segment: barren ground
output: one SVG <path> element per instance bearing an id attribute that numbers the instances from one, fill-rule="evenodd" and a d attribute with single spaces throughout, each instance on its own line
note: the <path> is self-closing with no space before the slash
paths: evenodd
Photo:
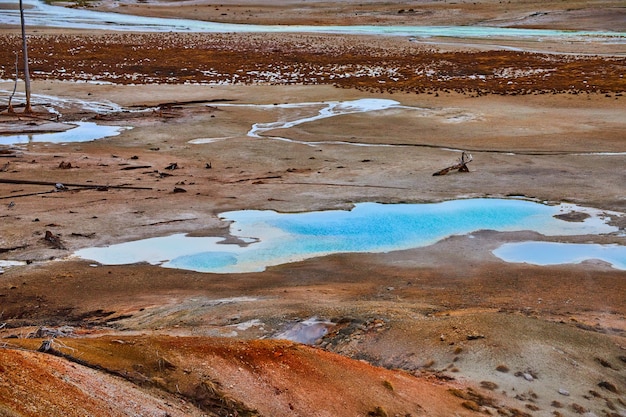
<path id="1" fill-rule="evenodd" d="M 133 128 L 116 136 L 91 142 L 64 144 L 33 143 L 0 147 L 0 179 L 15 183 L 0 183 L 0 258 L 27 261 L 0 274 L 1 331 L 4 349 L 0 349 L 0 416 L 76 415 L 463 416 L 482 414 L 513 416 L 626 416 L 626 274 L 601 262 L 545 267 L 502 262 L 490 252 L 504 242 L 523 240 L 561 240 L 536 234 L 481 231 L 470 236 L 455 236 L 426 248 L 381 254 L 340 254 L 243 274 L 207 274 L 145 265 L 104 266 L 70 257 L 78 249 L 176 233 L 227 236 L 229 226 L 218 219 L 220 212 L 243 209 L 302 211 L 345 208 L 359 202 L 431 202 L 467 197 L 524 196 L 550 202 L 567 202 L 625 213 L 626 62 L 615 46 L 549 44 L 540 48 L 586 55 L 507 52 L 488 45 L 423 45 L 403 39 L 300 35 L 127 35 L 39 29 L 31 39 L 36 115 L 0 113 L 1 132 L 46 130 L 56 121 L 44 105 L 58 108 L 59 122 L 84 120 Z M 576 29 L 624 30 L 621 2 L 487 2 L 465 3 L 425 2 L 418 8 L 396 2 L 276 3 L 224 2 L 219 5 L 118 2 L 124 12 L 249 23 L 399 24 L 472 24 L 481 23 Z M 303 117 L 305 110 L 220 105 L 317 102 L 385 97 L 415 108 L 339 116 L 275 132 L 292 142 L 246 136 L 252 124 Z M 311 316 L 330 321 L 328 334 L 310 346 L 271 338 Z M 19 40 L 9 27 L 0 35 L 1 78 L 12 78 L 13 52 Z M 471 172 L 432 177 L 432 173 L 454 162 L 459 153 L 449 149 L 472 151 Z M 568 241 L 624 244 L 624 216 L 612 219 L 622 234 L 574 237 Z M 114 102 L 126 110 L 101 115 L 80 106 L 79 101 Z M 95 186 L 56 191 L 52 185 L 19 184 L 20 179 Z M 278 79 L 263 78 L 270 65 L 280 67 Z M 35 351 L 53 337 L 51 355 Z M 221 139 L 196 145 L 190 139 Z M 2 82 L 0 90 L 10 91 L 14 83 Z M 61 245 L 44 239 L 47 230 Z M 341 142 L 388 146 L 354 146 Z"/>

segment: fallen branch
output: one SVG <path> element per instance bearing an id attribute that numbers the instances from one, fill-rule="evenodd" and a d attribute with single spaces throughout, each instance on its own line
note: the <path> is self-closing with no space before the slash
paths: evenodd
<path id="1" fill-rule="evenodd" d="M 14 150 L 8 149 L 0 149 L 0 157 L 18 157 Z"/>
<path id="2" fill-rule="evenodd" d="M 21 249 L 24 249 L 28 247 L 28 245 L 22 245 L 20 246 L 8 247 L 0 248 L 0 253 L 4 253 Z"/>
<path id="3" fill-rule="evenodd" d="M 7 196 L 4 196 L 0 197 L 0 200 L 5 199 L 12 199 L 21 197 L 25 197 L 38 195 L 54 193 L 58 192 L 56 189 L 48 191 L 40 192 L 33 193 L 19 194 Z"/>
<path id="4" fill-rule="evenodd" d="M 433 176 L 440 176 L 445 175 L 449 172 L 454 170 L 458 170 L 458 172 L 469 172 L 469 167 L 468 169 L 467 164 L 473 160 L 472 155 L 463 151 L 461 156 L 456 164 L 449 167 L 443 169 L 434 173 Z"/>
<path id="5" fill-rule="evenodd" d="M 119 189 L 144 190 L 152 190 L 152 187 L 142 187 L 119 185 L 104 185 L 86 184 L 66 183 L 62 183 L 66 187 L 72 187 L 95 188 L 100 188 L 104 189 L 108 188 Z M 31 185 L 48 185 L 56 187 L 59 182 L 45 181 L 22 180 L 10 179 L 0 179 L 0 183 L 12 184 Z"/>
<path id="6" fill-rule="evenodd" d="M 12 100 L 15 94 L 17 87 L 19 77 L 18 66 L 18 59 L 19 55 L 16 51 L 15 54 L 15 70 L 16 76 L 14 84 L 13 90 L 8 100 L 8 102 L 7 109 L 9 114 L 14 114 L 15 112 L 12 105 Z"/>
<path id="7" fill-rule="evenodd" d="M 197 218 L 190 218 L 188 219 L 176 219 L 151 223 L 142 225 L 143 226 L 153 226 L 157 225 L 168 224 L 177 222 L 181 222 L 188 221 L 197 220 Z"/>
<path id="8" fill-rule="evenodd" d="M 147 169 L 152 167 L 149 165 L 138 165 L 136 166 L 129 166 L 121 168 L 121 170 L 129 171 L 130 170 L 143 169 Z"/>

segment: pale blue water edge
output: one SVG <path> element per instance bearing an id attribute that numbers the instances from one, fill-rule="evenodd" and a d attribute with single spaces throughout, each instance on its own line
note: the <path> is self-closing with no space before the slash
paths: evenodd
<path id="1" fill-rule="evenodd" d="M 118 126 L 98 125 L 93 122 L 75 122 L 75 127 L 62 132 L 44 133 L 21 134 L 15 135 L 0 135 L 0 145 L 14 145 L 25 144 L 35 142 L 60 143 L 85 142 L 118 135 L 127 128 Z"/>
<path id="2" fill-rule="evenodd" d="M 611 38 L 612 42 L 622 42 L 626 40 L 626 33 L 602 31 L 574 31 L 508 28 L 480 26 L 313 26 L 291 25 L 258 25 L 232 24 L 180 19 L 145 17 L 82 9 L 75 9 L 49 5 L 40 0 L 25 0 L 23 4 L 27 5 L 25 12 L 27 25 L 71 28 L 115 30 L 120 31 L 162 32 L 247 33 L 331 33 L 344 34 L 428 37 L 481 38 L 499 37 L 528 38 Z M 0 10 L 0 24 L 19 25 L 19 11 L 11 9 Z"/>
<path id="3" fill-rule="evenodd" d="M 566 236 L 611 233 L 619 230 L 615 227 L 608 225 L 605 218 L 595 211 L 566 204 L 551 206 L 524 200 L 494 199 L 468 199 L 429 204 L 391 204 L 365 203 L 357 204 L 351 211 L 339 210 L 299 213 L 279 213 L 272 211 L 245 210 L 222 213 L 221 219 L 231 222 L 230 234 L 243 240 L 246 245 L 226 244 L 221 237 L 191 237 L 181 234 L 124 243 L 103 248 L 90 248 L 76 252 L 77 257 L 93 260 L 103 264 L 124 264 L 147 262 L 173 268 L 216 273 L 262 272 L 266 267 L 337 253 L 353 253 L 357 252 L 380 253 L 427 246 L 453 235 L 465 235 L 479 230 L 516 231 L 528 230 L 551 236 Z M 553 217 L 573 210 L 590 212 L 591 216 L 583 222 L 569 222 Z"/>
<path id="4" fill-rule="evenodd" d="M 626 270 L 626 247 L 617 245 L 583 244 L 570 244 L 554 242 L 519 242 L 505 244 L 493 251 L 494 255 L 508 262 L 522 263 L 526 263 L 545 266 L 547 265 L 570 264 L 575 264 L 591 260 L 601 260 L 606 262 L 616 269 Z"/>

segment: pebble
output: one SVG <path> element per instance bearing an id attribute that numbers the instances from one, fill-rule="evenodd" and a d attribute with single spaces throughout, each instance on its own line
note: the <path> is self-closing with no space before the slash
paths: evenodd
<path id="1" fill-rule="evenodd" d="M 558 393 L 565 396 L 569 396 L 570 395 L 569 391 L 566 390 L 562 388 L 559 388 Z"/>
<path id="2" fill-rule="evenodd" d="M 523 375 L 524 379 L 526 379 L 528 381 L 533 381 L 534 379 L 532 375 L 528 373 L 524 373 Z"/>

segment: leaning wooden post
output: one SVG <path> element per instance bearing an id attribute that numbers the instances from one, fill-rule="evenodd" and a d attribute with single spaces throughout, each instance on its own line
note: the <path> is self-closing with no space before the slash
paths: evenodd
<path id="1" fill-rule="evenodd" d="M 32 113 L 31 101 L 30 80 L 28 61 L 27 41 L 26 37 L 25 28 L 24 14 L 23 7 L 23 1 L 19 0 L 20 14 L 21 22 L 22 44 L 23 55 L 24 63 L 24 72 L 25 86 L 26 102 L 25 106 L 24 113 Z"/>
<path id="2" fill-rule="evenodd" d="M 13 90 L 10 96 L 9 96 L 7 109 L 8 113 L 12 114 L 16 113 L 15 112 L 12 105 L 12 100 L 14 96 L 16 91 L 19 78 L 19 67 L 18 69 L 19 56 L 18 52 L 15 52 L 15 80 Z"/>

